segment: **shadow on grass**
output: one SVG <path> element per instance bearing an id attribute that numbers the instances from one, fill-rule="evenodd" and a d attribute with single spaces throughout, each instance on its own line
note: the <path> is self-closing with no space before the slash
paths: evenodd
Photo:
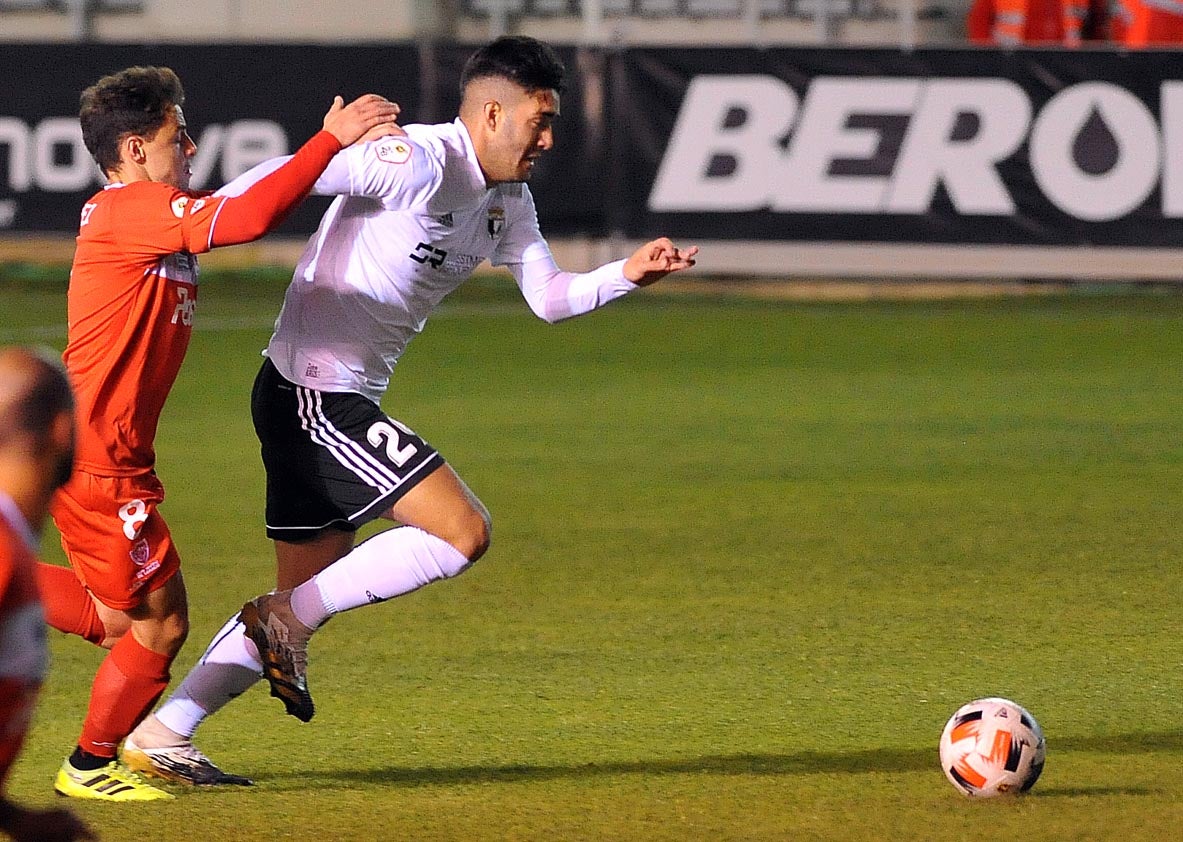
<path id="1" fill-rule="evenodd" d="M 930 747 L 906 749 L 883 749 L 832 753 L 807 751 L 787 754 L 751 754 L 711 755 L 682 759 L 659 759 L 577 764 L 545 765 L 517 764 L 438 767 L 387 766 L 358 769 L 314 770 L 309 768 L 260 776 L 260 782 L 298 780 L 306 787 L 309 777 L 345 783 L 366 783 L 390 786 L 409 786 L 495 782 L 506 783 L 602 777 L 636 774 L 651 776 L 674 775 L 791 775 L 888 773 L 933 770 L 936 766 L 936 743 Z M 1066 738 L 1054 741 L 1051 753 L 1077 752 L 1128 755 L 1152 752 L 1183 753 L 1183 731 Z M 1151 791 L 1116 787 L 1072 788 L 1041 791 L 1044 797 L 1115 794 L 1146 795 Z"/>
<path id="2" fill-rule="evenodd" d="M 1183 753 L 1183 730 L 1176 731 L 1127 734 L 1121 735 L 1101 735 L 1055 738 L 1049 738 L 1049 750 L 1060 752 L 1072 752 L 1114 754 L 1136 754 L 1152 752 L 1161 753 Z"/>
<path id="3" fill-rule="evenodd" d="M 742 754 L 707 756 L 677 760 L 662 759 L 561 765 L 508 764 L 443 767 L 411 767 L 395 766 L 360 769 L 318 770 L 307 769 L 258 776 L 258 782 L 297 780 L 305 787 L 310 777 L 345 783 L 366 783 L 390 786 L 413 786 L 442 784 L 534 782 L 561 779 L 577 779 L 639 774 L 649 776 L 679 775 L 798 775 L 822 773 L 901 772 L 932 768 L 935 762 L 935 749 L 925 750 L 885 750 L 830 754 L 810 752 L 791 754 Z"/>
<path id="4" fill-rule="evenodd" d="M 1085 787 L 1043 788 L 1036 786 L 1025 797 L 1036 798 L 1096 797 L 1105 796 L 1145 796 L 1162 794 L 1163 790 L 1143 787 L 1115 787 L 1109 786 Z"/>

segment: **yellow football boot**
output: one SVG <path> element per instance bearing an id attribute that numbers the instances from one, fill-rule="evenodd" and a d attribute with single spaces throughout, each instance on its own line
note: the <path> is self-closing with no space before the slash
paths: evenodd
<path id="1" fill-rule="evenodd" d="M 54 788 L 61 796 L 117 802 L 171 800 L 176 796 L 148 784 L 137 774 L 114 760 L 102 768 L 95 770 L 78 770 L 66 759 L 56 776 Z"/>

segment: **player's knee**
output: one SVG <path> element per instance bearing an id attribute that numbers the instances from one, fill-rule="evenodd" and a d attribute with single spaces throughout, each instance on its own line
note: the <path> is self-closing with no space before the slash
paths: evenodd
<path id="1" fill-rule="evenodd" d="M 132 621 L 126 612 L 110 608 L 97 600 L 93 600 L 91 606 L 94 612 L 94 616 L 88 616 L 87 621 L 89 635 L 84 635 L 90 641 L 96 643 L 105 649 L 110 649 L 130 630 Z"/>
<path id="2" fill-rule="evenodd" d="M 168 615 L 137 624 L 137 635 L 144 646 L 154 651 L 171 655 L 178 654 L 187 639 L 190 629 L 187 612 L 175 612 Z"/>
<path id="3" fill-rule="evenodd" d="M 466 558 L 463 566 L 454 571 L 448 571 L 447 576 L 457 575 L 485 554 L 490 544 L 491 538 L 491 517 L 488 510 L 477 500 L 474 505 L 466 507 L 460 512 L 456 513 L 447 527 L 440 536 Z"/>
<path id="4" fill-rule="evenodd" d="M 162 630 L 164 650 L 172 654 L 178 653 L 189 636 L 190 626 L 187 614 L 173 615 L 165 619 L 162 625 Z"/>
<path id="5" fill-rule="evenodd" d="M 452 545 L 469 560 L 466 567 L 476 561 L 484 555 L 490 546 L 492 526 L 490 513 L 482 506 L 477 506 L 465 517 L 457 535 L 457 539 Z"/>

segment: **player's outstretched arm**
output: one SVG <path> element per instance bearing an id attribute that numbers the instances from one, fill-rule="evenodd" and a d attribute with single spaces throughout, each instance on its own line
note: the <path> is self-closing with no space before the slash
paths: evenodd
<path id="1" fill-rule="evenodd" d="M 291 154 L 269 159 L 251 168 L 217 190 L 214 195 L 219 196 L 238 196 L 247 191 L 250 187 L 269 175 L 291 160 Z M 406 131 L 394 121 L 387 121 L 373 126 L 358 138 L 348 145 L 353 146 L 381 139 L 390 136 L 406 136 Z M 342 114 L 349 109 L 337 106 L 343 101 L 338 96 L 334 101 L 334 105 L 326 116 L 326 123 L 331 117 L 338 119 L 337 115 Z M 348 181 L 348 166 L 344 166 L 344 180 Z M 337 191 L 323 193 L 323 195 L 339 195 Z M 331 165 L 325 169 L 326 174 L 332 170 Z M 342 138 L 337 138 L 340 143 Z"/>
<path id="2" fill-rule="evenodd" d="M 249 242 L 258 239 L 277 226 L 308 193 L 335 154 L 345 145 L 352 143 L 375 127 L 393 123 L 398 113 L 398 105 L 374 94 L 367 94 L 346 106 L 340 97 L 336 97 L 324 120 L 324 128 L 300 148 L 287 162 L 253 184 L 239 195 L 226 198 L 210 237 L 210 247 Z"/>
<path id="3" fill-rule="evenodd" d="M 675 246 L 670 239 L 664 237 L 652 241 L 640 247 L 624 263 L 623 274 L 630 281 L 639 286 L 647 286 L 656 282 L 671 273 L 692 267 L 697 263 L 694 259 L 699 250 L 696 245 L 682 250 Z"/>
<path id="4" fill-rule="evenodd" d="M 627 259 L 614 261 L 587 272 L 575 274 L 559 269 L 544 242 L 539 239 L 524 251 L 530 259 L 507 265 L 534 313 L 547 322 L 553 323 L 592 311 L 636 289 L 656 282 L 669 273 L 694 266 L 698 248 L 679 249 L 668 238 L 660 238 L 644 245 Z"/>

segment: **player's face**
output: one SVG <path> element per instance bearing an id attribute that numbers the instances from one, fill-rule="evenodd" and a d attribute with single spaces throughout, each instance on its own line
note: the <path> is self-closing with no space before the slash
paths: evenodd
<path id="1" fill-rule="evenodd" d="M 146 141 L 144 148 L 146 159 L 145 164 L 150 180 L 165 183 L 183 190 L 188 189 L 191 176 L 189 162 L 196 151 L 196 146 L 187 132 L 187 126 L 184 115 L 180 106 L 174 106 L 174 112 L 167 115 L 164 123 L 152 138 Z"/>
<path id="2" fill-rule="evenodd" d="M 496 145 L 495 171 L 490 173 L 495 182 L 528 182 L 539 156 L 554 146 L 553 122 L 559 114 L 560 105 L 558 92 L 550 89 L 530 92 L 522 91 L 521 96 L 506 105 L 506 119 Z"/>

